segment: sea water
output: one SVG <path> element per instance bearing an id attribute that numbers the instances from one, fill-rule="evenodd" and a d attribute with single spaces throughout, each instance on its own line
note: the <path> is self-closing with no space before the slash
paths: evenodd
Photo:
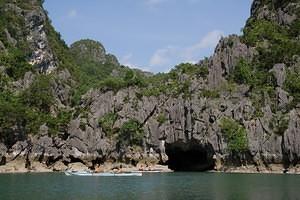
<path id="1" fill-rule="evenodd" d="M 8 174 L 0 175 L 0 200 L 60 200 L 129 200 L 133 199 L 150 200 L 190 200 L 194 199 L 201 200 L 295 200 L 300 199 L 300 175 L 295 175 L 247 174 L 204 173 L 167 173 L 145 174 L 141 177 L 88 177 L 66 176 L 62 173 L 46 173 L 44 174 Z"/>

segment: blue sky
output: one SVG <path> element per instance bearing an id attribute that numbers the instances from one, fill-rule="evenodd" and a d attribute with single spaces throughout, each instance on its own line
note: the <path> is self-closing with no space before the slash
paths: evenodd
<path id="1" fill-rule="evenodd" d="M 122 64 L 154 72 L 166 72 L 174 66 L 182 62 L 196 62 L 206 56 L 210 56 L 213 52 L 214 48 L 220 37 L 235 33 L 240 34 L 241 30 L 250 14 L 251 0 L 62 0 L 46 0 L 44 6 L 49 13 L 51 20 L 57 31 L 61 33 L 63 39 L 69 44 L 80 39 L 93 39 L 101 42 L 109 53 L 116 55 Z"/>

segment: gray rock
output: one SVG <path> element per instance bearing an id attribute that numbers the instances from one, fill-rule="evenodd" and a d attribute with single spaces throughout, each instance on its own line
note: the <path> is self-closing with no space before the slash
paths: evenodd
<path id="1" fill-rule="evenodd" d="M 107 54 L 105 57 L 106 64 L 107 63 L 109 63 L 113 65 L 114 66 L 120 66 L 120 64 L 116 56 L 115 56 L 111 54 Z"/>
<path id="2" fill-rule="evenodd" d="M 271 73 L 272 71 L 276 80 L 277 86 L 282 88 L 284 83 L 286 79 L 286 65 L 284 64 L 276 64 L 271 71 Z"/>
<path id="3" fill-rule="evenodd" d="M 28 141 L 17 141 L 8 151 L 7 158 L 7 162 L 9 162 L 18 158 L 18 159 L 25 160 L 28 154 L 30 147 L 30 143 L 29 145 Z"/>
<path id="4" fill-rule="evenodd" d="M 82 163 L 78 162 L 74 163 L 72 163 L 68 165 L 68 169 L 76 171 L 85 171 L 89 169 Z"/>
<path id="5" fill-rule="evenodd" d="M 4 165 L 6 162 L 6 154 L 8 149 L 7 148 L 3 143 L 0 143 L 0 165 Z"/>
<path id="6" fill-rule="evenodd" d="M 70 72 L 66 69 L 63 70 L 56 73 L 58 79 L 52 80 L 51 84 L 54 96 L 55 96 L 56 101 L 59 108 L 64 108 L 69 105 L 71 104 L 71 93 L 72 89 L 71 87 L 73 83 L 71 82 L 74 80 L 72 80 Z"/>
<path id="7" fill-rule="evenodd" d="M 68 168 L 63 162 L 59 161 L 60 162 L 56 162 L 53 167 L 53 171 L 63 172 L 64 171 L 68 169 Z"/>
<path id="8" fill-rule="evenodd" d="M 278 87 L 277 86 L 276 91 L 278 102 L 278 108 L 281 109 L 285 109 L 287 106 L 289 102 L 290 104 L 291 99 L 289 98 L 289 94 L 285 91 L 282 89 Z"/>
<path id="9" fill-rule="evenodd" d="M 40 72 L 49 74 L 50 73 L 56 68 L 58 64 L 51 48 L 50 47 L 47 36 L 46 31 L 46 26 L 47 18 L 44 10 L 40 7 L 35 7 L 35 9 L 26 11 L 25 18 L 25 22 L 28 34 L 27 37 L 27 42 L 29 43 L 33 53 L 29 61 L 30 64 L 39 66 L 38 67 Z"/>
<path id="10" fill-rule="evenodd" d="M 59 149 L 54 145 L 53 140 L 53 139 L 49 137 L 46 135 L 47 136 L 38 137 L 34 137 L 31 142 L 32 142 L 32 146 L 29 157 L 31 162 L 34 161 L 39 161 L 48 165 L 52 164 L 52 162 L 54 162 L 59 158 L 61 157 L 61 153 Z"/>
<path id="11" fill-rule="evenodd" d="M 209 60 L 209 67 L 208 84 L 210 89 L 218 88 L 224 83 L 225 79 L 234 68 L 237 63 L 242 59 L 249 61 L 254 57 L 255 51 L 254 49 L 249 47 L 241 42 L 239 37 L 235 35 L 231 35 L 231 36 L 221 39 L 216 48 L 213 56 Z"/>
<path id="12" fill-rule="evenodd" d="M 47 136 L 48 134 L 49 129 L 46 125 L 45 123 L 44 125 L 40 126 L 39 133 L 39 135 L 43 136 Z"/>
<path id="13" fill-rule="evenodd" d="M 71 45 L 70 49 L 73 54 L 77 56 L 77 59 L 84 60 L 88 60 L 101 63 L 105 63 L 106 61 L 106 51 L 102 44 L 99 42 L 91 40 L 85 39 L 87 40 L 81 40 L 76 42 Z M 112 61 L 116 61 L 110 56 L 108 56 L 109 60 Z"/>
<path id="14" fill-rule="evenodd" d="M 55 98 L 55 103 L 51 109 L 51 114 L 55 115 L 61 107 L 74 114 L 66 130 L 54 137 L 48 136 L 48 128 L 46 124 L 40 127 L 39 135 L 19 138 L 18 134 L 22 135 L 18 127 L 14 128 L 13 140 L 20 140 L 11 147 L 0 144 L 0 160 L 4 159 L 9 161 L 19 159 L 27 165 L 51 167 L 55 170 L 62 170 L 66 168 L 65 164 L 77 162 L 78 169 L 93 167 L 94 164 L 108 161 L 113 162 L 121 161 L 134 164 L 139 163 L 163 163 L 182 162 L 182 166 L 191 164 L 191 169 L 212 169 L 216 165 L 217 170 L 230 165 L 254 164 L 259 167 L 263 166 L 268 167 L 274 164 L 298 164 L 300 152 L 299 122 L 300 124 L 299 109 L 290 110 L 286 109 L 292 98 L 283 88 L 286 77 L 286 70 L 296 68 L 297 56 L 293 58 L 295 67 L 283 64 L 276 64 L 272 70 L 277 84 L 276 91 L 277 99 L 273 98 L 266 92 L 262 93 L 263 98 L 258 102 L 251 98 L 251 87 L 244 85 L 235 85 L 232 89 L 226 80 L 237 64 L 242 59 L 251 62 L 257 51 L 243 43 L 240 37 L 233 35 L 221 39 L 213 56 L 200 62 L 201 67 L 208 66 L 209 72 L 208 77 L 200 77 L 196 75 L 178 72 L 177 83 L 183 83 L 190 80 L 190 86 L 186 88 L 185 94 L 161 94 L 157 96 L 140 96 L 145 88 L 130 87 L 114 92 L 107 88 L 97 89 L 92 89 L 83 96 L 77 110 L 84 109 L 82 113 L 75 115 L 73 108 L 69 108 L 73 83 L 71 73 L 67 70 L 56 70 L 58 63 L 50 46 L 46 33 L 47 16 L 41 7 L 37 6 L 35 10 L 23 10 L 11 4 L 6 7 L 7 11 L 15 10 L 18 15 L 24 15 L 26 27 L 26 38 L 33 52 L 30 63 L 39 67 L 40 72 L 47 73 L 53 72 L 54 78 L 50 84 Z M 118 135 L 108 136 L 99 125 L 99 120 L 109 113 L 115 113 L 117 118 L 112 125 L 113 129 L 117 131 L 130 119 L 135 119 L 140 122 L 140 128 L 144 133 L 143 141 L 141 147 L 119 145 Z M 120 65 L 115 57 L 106 53 L 104 48 L 100 43 L 89 40 L 75 42 L 71 47 L 71 52 L 76 55 L 75 59 L 85 59 L 103 64 L 108 62 L 116 66 Z M 293 3 L 287 3 L 280 8 L 269 9 L 262 0 L 255 0 L 252 7 L 252 14 L 254 19 L 268 19 L 275 23 L 287 25 L 291 24 L 294 19 L 294 14 L 291 10 Z M 235 152 L 230 150 L 228 145 L 229 141 L 221 127 L 220 120 L 224 117 L 231 118 L 245 127 L 247 131 L 248 150 L 244 152 Z M 277 116 L 281 116 L 284 111 L 288 113 L 290 120 L 287 129 L 283 135 L 275 135 L 276 128 L 270 126 Z M 35 77 L 32 72 L 27 72 L 23 79 L 16 82 L 16 88 L 24 89 L 30 86 Z M 203 96 L 203 90 L 217 90 L 219 98 Z M 110 74 L 117 77 L 123 74 L 122 70 L 114 70 Z M 14 39 L 7 30 L 7 36 L 11 43 L 15 43 Z M 190 161 L 191 156 L 197 158 L 199 162 Z M 152 76 L 136 69 L 136 73 Z M 32 6 L 41 1 L 31 0 Z M 162 115 L 166 116 L 164 120 L 158 120 Z M 274 112 L 273 105 L 280 111 Z M 173 81 L 169 80 L 168 85 Z"/>
<path id="15" fill-rule="evenodd" d="M 251 14 L 252 18 L 268 20 L 275 22 L 281 25 L 290 25 L 294 22 L 293 21 L 297 19 L 297 9 L 295 8 L 299 8 L 299 4 L 295 3 L 291 1 L 287 3 L 286 1 L 279 1 L 265 2 L 261 0 L 254 0 L 253 5 L 252 3 Z M 268 3 L 272 5 L 268 5 L 265 3 Z"/>
<path id="16" fill-rule="evenodd" d="M 6 51 L 6 49 L 4 45 L 0 39 L 0 52 L 2 53 Z"/>
<path id="17" fill-rule="evenodd" d="M 19 80 L 12 83 L 12 86 L 13 84 L 15 90 L 18 91 L 22 91 L 30 87 L 30 86 L 33 82 L 36 76 L 36 75 L 31 72 L 32 71 L 27 71 L 29 72 L 26 72 L 23 78 Z"/>
<path id="18" fill-rule="evenodd" d="M 300 128 L 299 130 L 300 124 L 300 110 L 298 109 L 296 110 L 292 110 L 289 117 L 290 119 L 288 127 L 284 134 L 284 142 L 283 151 L 285 155 L 287 160 L 286 161 L 293 164 L 297 163 L 299 159 L 300 155 Z"/>
<path id="19" fill-rule="evenodd" d="M 17 40 L 11 36 L 11 35 L 7 29 L 4 29 L 4 31 L 6 35 L 7 40 L 11 45 L 15 46 L 17 44 Z"/>

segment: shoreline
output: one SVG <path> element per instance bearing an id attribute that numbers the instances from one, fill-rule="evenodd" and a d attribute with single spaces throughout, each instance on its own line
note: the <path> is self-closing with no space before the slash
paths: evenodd
<path id="1" fill-rule="evenodd" d="M 38 173 L 50 173 L 63 172 L 67 170 L 81 171 L 92 170 L 82 163 L 71 163 L 67 166 L 60 162 L 53 166 L 47 166 L 44 164 L 38 162 L 34 162 L 29 168 L 25 168 L 25 163 L 21 161 L 14 162 L 8 163 L 5 165 L 0 165 L 0 174 L 15 174 Z M 147 166 L 139 165 L 135 166 L 129 165 L 122 163 L 105 163 L 99 166 L 95 169 L 93 169 L 96 173 L 107 172 L 113 172 L 117 173 L 118 172 L 130 172 L 155 173 L 169 173 L 174 171 L 170 169 L 165 165 L 155 165 Z"/>
<path id="2" fill-rule="evenodd" d="M 19 174 L 52 173 L 61 173 L 69 169 L 76 171 L 81 171 L 88 170 L 88 167 L 81 163 L 72 163 L 66 166 L 61 163 L 58 164 L 58 166 L 53 166 L 49 167 L 41 163 L 35 162 L 31 168 L 25 168 L 25 164 L 19 161 L 14 163 L 9 163 L 5 165 L 0 165 L 0 175 L 5 174 Z M 296 166 L 285 169 L 279 164 L 272 164 L 269 168 L 263 167 L 259 167 L 252 165 L 237 167 L 228 166 L 230 167 L 224 167 L 218 170 L 210 170 L 199 172 L 200 173 L 211 173 L 234 174 L 274 174 L 281 175 L 285 174 L 290 175 L 300 175 L 300 165 L 296 165 Z M 117 170 L 121 170 L 123 172 L 138 172 L 150 174 L 153 173 L 175 173 L 180 171 L 174 171 L 169 169 L 167 165 L 154 165 L 147 168 L 143 168 L 140 166 L 136 166 L 128 165 L 121 163 L 106 163 L 100 166 L 98 171 L 95 170 L 96 173 L 107 172 L 121 172 Z M 197 172 L 196 170 L 192 172 Z"/>
<path id="3" fill-rule="evenodd" d="M 251 172 L 247 171 L 174 171 L 164 172 L 166 171 L 160 172 L 134 171 L 132 172 L 139 172 L 147 174 L 157 174 L 176 173 L 206 173 L 225 174 L 235 174 L 254 175 L 268 175 L 266 174 L 273 175 L 300 175 L 300 172 L 286 172 L 288 173 L 270 171 L 268 172 L 259 172 L 255 171 Z M 5 172 L 0 172 L 0 175 L 15 175 L 34 174 L 39 174 L 58 173 L 64 173 L 64 171 L 33 171 L 27 170 L 29 171 L 23 171 Z"/>

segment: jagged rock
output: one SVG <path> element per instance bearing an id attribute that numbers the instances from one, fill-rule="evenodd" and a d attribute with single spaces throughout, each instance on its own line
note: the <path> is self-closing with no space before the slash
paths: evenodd
<path id="1" fill-rule="evenodd" d="M 216 47 L 214 55 L 209 59 L 209 66 L 208 85 L 210 89 L 213 89 L 221 86 L 222 83 L 224 83 L 225 79 L 234 68 L 237 63 L 242 59 L 249 61 L 253 58 L 255 52 L 254 48 L 249 47 L 245 44 L 242 43 L 239 37 L 235 35 L 231 35 L 231 36 L 221 39 Z"/>
<path id="2" fill-rule="evenodd" d="M 7 29 L 4 29 L 4 31 L 6 35 L 7 41 L 13 46 L 15 46 L 17 44 L 17 40 L 11 36 L 11 35 Z"/>
<path id="3" fill-rule="evenodd" d="M 58 72 L 57 77 L 57 79 L 52 81 L 52 84 L 51 84 L 53 92 L 54 95 L 57 103 L 57 107 L 60 108 L 64 108 L 69 105 L 70 105 L 71 101 L 71 93 L 72 89 L 68 82 L 72 81 L 71 75 L 69 71 L 66 69 L 63 70 Z M 72 83 L 71 84 L 72 86 Z"/>
<path id="4" fill-rule="evenodd" d="M 72 163 L 68 165 L 68 169 L 76 171 L 84 171 L 88 170 L 88 167 L 83 164 L 84 163 L 77 162 L 76 163 Z"/>
<path id="5" fill-rule="evenodd" d="M 116 56 L 115 56 L 111 54 L 107 54 L 105 57 L 105 62 L 108 63 L 112 64 L 114 66 L 120 66 L 120 64 Z"/>
<path id="6" fill-rule="evenodd" d="M 76 59 L 84 60 L 88 60 L 101 63 L 105 63 L 106 62 L 106 58 L 109 58 L 109 61 L 116 61 L 110 56 L 106 57 L 106 53 L 105 49 L 101 43 L 96 41 L 90 40 L 80 40 L 80 41 L 73 43 L 70 48 L 71 52 L 75 55 L 80 56 Z"/>
<path id="7" fill-rule="evenodd" d="M 14 89 L 17 91 L 21 91 L 26 89 L 30 87 L 30 86 L 33 82 L 36 76 L 37 75 L 33 74 L 30 70 L 29 72 L 26 72 L 23 78 L 24 79 L 21 79 L 17 81 L 13 82 Z"/>
<path id="8" fill-rule="evenodd" d="M 57 161 L 59 162 L 56 162 L 52 168 L 53 168 L 53 171 L 57 171 L 61 172 L 67 170 L 68 168 L 63 162 Z"/>
<path id="9" fill-rule="evenodd" d="M 49 135 L 45 135 L 41 137 L 36 137 L 32 138 L 31 143 L 32 141 L 32 147 L 29 156 L 30 161 L 39 161 L 43 163 L 48 165 L 55 161 L 62 156 L 60 150 L 56 148 L 56 147 L 53 143 L 53 139 L 49 137 L 47 136 Z"/>
<path id="10" fill-rule="evenodd" d="M 285 109 L 288 104 L 291 100 L 290 98 L 289 100 L 289 96 L 288 92 L 287 92 L 282 89 L 278 87 L 277 86 L 276 91 L 278 102 L 278 107 L 281 109 Z"/>
<path id="11" fill-rule="evenodd" d="M 3 10 L 6 12 L 10 12 L 18 14 L 16 15 L 21 15 L 22 13 L 22 9 L 16 5 L 16 2 L 10 2 L 12 3 L 8 3 L 4 5 Z"/>
<path id="12" fill-rule="evenodd" d="M 263 19 L 278 23 L 278 24 L 283 25 L 288 25 L 292 24 L 293 21 L 297 19 L 297 12 L 296 14 L 297 9 L 295 8 L 299 8 L 299 4 L 291 2 L 289 2 L 278 0 L 272 1 L 254 0 L 251 10 L 251 16 L 258 19 Z"/>
<path id="13" fill-rule="evenodd" d="M 70 135 L 66 142 L 66 147 L 62 150 L 65 161 L 69 161 L 73 158 L 78 159 L 90 166 L 92 165 L 92 161 L 109 155 L 110 149 L 114 148 L 109 145 L 106 140 L 101 138 L 101 132 L 97 131 L 86 125 L 85 126 L 85 131 L 81 130 L 80 126 L 81 120 L 77 119 L 72 121 L 70 125 L 69 130 Z"/>
<path id="14" fill-rule="evenodd" d="M 13 10 L 17 15 L 24 15 L 26 28 L 25 32 L 17 30 L 25 35 L 30 47 L 33 52 L 30 59 L 30 63 L 39 67 L 40 72 L 47 73 L 53 72 L 50 85 L 54 95 L 55 102 L 51 109 L 51 115 L 56 116 L 61 107 L 74 114 L 66 130 L 62 130 L 56 137 L 49 137 L 47 123 L 41 126 L 37 135 L 22 137 L 24 130 L 16 126 L 10 144 L 6 146 L 0 143 L 0 165 L 3 161 L 12 164 L 3 171 L 30 170 L 48 170 L 52 168 L 59 171 L 65 170 L 68 163 L 71 169 L 82 170 L 104 162 L 124 162 L 136 165 L 145 164 L 168 163 L 176 169 L 199 170 L 216 169 L 226 169 L 227 164 L 235 165 L 250 164 L 257 170 L 263 170 L 276 168 L 272 164 L 297 164 L 300 156 L 299 109 L 289 111 L 286 107 L 291 101 L 292 95 L 283 90 L 286 77 L 286 71 L 297 67 L 297 59 L 295 55 L 292 64 L 276 64 L 272 70 L 277 84 L 276 88 L 277 102 L 266 90 L 262 95 L 263 99 L 257 100 L 251 97 L 252 86 L 234 84 L 230 89 L 227 79 L 240 60 L 252 61 L 256 53 L 256 49 L 245 45 L 239 36 L 233 35 L 221 39 L 213 56 L 200 62 L 201 67 L 208 66 L 209 72 L 207 77 L 185 73 L 180 71 L 177 75 L 178 86 L 172 86 L 172 80 L 166 80 L 166 86 L 176 90 L 180 87 L 180 83 L 190 82 L 190 85 L 178 94 L 163 93 L 156 96 L 143 96 L 143 91 L 148 88 L 141 88 L 133 86 L 114 91 L 104 87 L 100 89 L 92 89 L 83 96 L 79 106 L 71 109 L 70 99 L 72 95 L 73 78 L 70 72 L 66 69 L 55 70 L 60 62 L 51 49 L 47 36 L 47 16 L 37 0 L 30 0 L 31 5 L 35 5 L 33 9 L 24 10 L 16 6 L 17 0 L 14 4 L 9 4 L 4 8 L 9 12 Z M 104 47 L 99 43 L 88 39 L 74 43 L 71 47 L 71 51 L 74 55 L 74 60 L 93 62 L 100 64 L 109 63 L 119 67 L 118 59 L 112 55 L 106 53 Z M 290 25 L 294 19 L 294 14 L 291 10 L 293 3 L 286 3 L 279 8 L 269 9 L 265 3 L 270 1 L 255 0 L 252 9 L 252 18 L 271 20 L 281 25 Z M 225 117 L 230 118 L 246 128 L 248 149 L 243 152 L 236 152 L 229 149 L 229 140 L 222 129 L 221 119 Z M 139 123 L 138 129 L 143 130 L 144 135 L 141 147 L 120 145 L 118 139 L 119 129 L 131 119 L 136 119 Z M 290 120 L 287 129 L 283 135 L 275 134 L 275 128 L 269 127 L 276 115 L 288 111 Z M 113 120 L 112 129 L 117 132 L 109 137 L 99 121 L 109 113 L 114 113 L 117 117 Z M 24 78 L 14 83 L 16 88 L 21 90 L 29 87 L 36 76 L 31 72 L 26 72 Z M 7 41 L 14 45 L 18 42 L 13 37 L 18 38 L 6 30 Z M 124 71 L 112 68 L 110 75 L 117 77 L 124 75 Z M 216 92 L 217 95 L 203 95 L 205 91 Z M 136 69 L 134 73 L 152 76 Z M 274 112 L 274 103 L 280 111 Z M 269 3 L 281 3 L 285 1 L 273 1 Z M 5 71 L 5 67 L 1 67 L 1 71 Z M 165 119 L 158 119 L 163 115 Z"/>
<path id="15" fill-rule="evenodd" d="M 33 65 L 37 65 L 40 71 L 40 72 L 47 73 L 47 74 L 52 72 L 57 66 L 57 62 L 55 57 L 49 44 L 46 32 L 46 24 L 47 18 L 45 12 L 42 8 L 43 7 L 37 7 L 34 9 L 26 12 L 25 16 L 25 20 L 26 26 L 28 32 L 27 41 L 28 41 L 33 52 L 29 61 L 29 63 Z"/>
<path id="16" fill-rule="evenodd" d="M 45 123 L 44 125 L 40 126 L 39 133 L 39 135 L 43 136 L 47 136 L 48 134 L 49 129 L 46 125 Z"/>
<path id="17" fill-rule="evenodd" d="M 25 160 L 28 153 L 29 147 L 30 149 L 30 144 L 26 141 L 18 141 L 8 150 L 7 161 L 8 162 L 9 162 L 16 159 L 17 158 Z"/>
<path id="18" fill-rule="evenodd" d="M 282 88 L 284 83 L 286 79 L 286 65 L 284 64 L 276 64 L 271 71 L 271 73 L 272 71 L 276 80 L 277 86 Z"/>
<path id="19" fill-rule="evenodd" d="M 0 42 L 0 52 L 2 53 L 6 51 L 6 49 L 3 43 L 2 42 L 1 40 Z"/>
<path id="20" fill-rule="evenodd" d="M 7 151 L 7 147 L 2 143 L 0 143 L 0 165 L 4 165 L 6 162 L 6 156 L 5 158 Z"/>
<path id="21" fill-rule="evenodd" d="M 285 131 L 284 136 L 283 151 L 285 155 L 287 160 L 285 161 L 294 164 L 296 164 L 298 161 L 300 157 L 300 128 L 299 130 L 300 124 L 300 111 L 299 109 L 295 109 L 290 112 L 290 117 L 289 115 L 290 120 L 289 122 L 288 129 Z"/>
<path id="22" fill-rule="evenodd" d="M 23 83 L 23 88 L 25 89 L 29 88 L 30 84 L 31 85 L 35 78 L 35 75 L 31 72 L 26 72 L 24 76 Z"/>
<path id="23" fill-rule="evenodd" d="M 32 162 L 30 166 L 30 172 L 40 172 L 38 173 L 45 172 L 43 173 L 48 172 L 52 172 L 52 169 L 51 169 L 44 164 L 39 162 Z"/>

